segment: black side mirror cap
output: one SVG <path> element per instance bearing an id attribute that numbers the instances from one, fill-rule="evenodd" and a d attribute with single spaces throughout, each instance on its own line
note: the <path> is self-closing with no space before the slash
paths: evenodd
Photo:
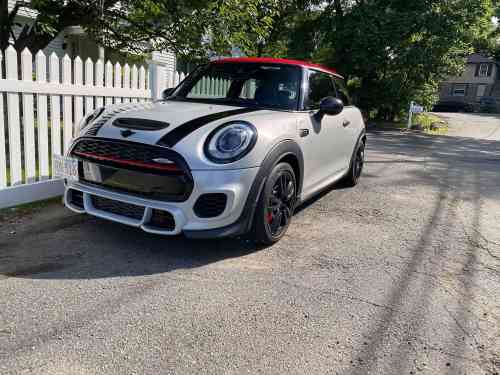
<path id="1" fill-rule="evenodd" d="M 342 100 L 338 98 L 332 97 L 326 97 L 320 101 L 320 108 L 319 110 L 320 114 L 330 115 L 332 116 L 340 114 L 343 110 L 344 108 L 344 104 Z"/>
<path id="2" fill-rule="evenodd" d="M 162 99 L 165 100 L 169 97 L 170 97 L 173 92 L 174 92 L 175 88 L 169 88 L 165 89 L 162 93 Z"/>

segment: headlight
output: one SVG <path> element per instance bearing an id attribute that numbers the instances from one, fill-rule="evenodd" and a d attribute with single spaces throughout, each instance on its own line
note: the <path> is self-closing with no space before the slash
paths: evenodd
<path id="1" fill-rule="evenodd" d="M 248 153 L 254 146 L 257 140 L 257 131 L 253 125 L 244 121 L 235 121 L 233 122 L 229 122 L 215 129 L 208 137 L 205 143 L 204 150 L 207 157 L 212 161 L 218 163 L 230 163 L 240 159 Z"/>
<path id="2" fill-rule="evenodd" d="M 94 111 L 88 114 L 80 121 L 79 125 L 79 129 L 82 130 L 86 127 L 100 116 L 101 116 L 104 111 L 104 107 L 99 107 L 101 108 L 98 108 Z"/>

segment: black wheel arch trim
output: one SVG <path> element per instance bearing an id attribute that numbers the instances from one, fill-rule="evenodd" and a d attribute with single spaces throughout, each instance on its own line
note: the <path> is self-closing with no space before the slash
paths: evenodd
<path id="1" fill-rule="evenodd" d="M 360 140 L 364 137 L 366 141 L 366 130 L 364 129 L 362 129 L 355 143 L 352 153 L 349 165 L 349 167 L 345 174 L 346 175 L 350 172 L 355 156 Z M 366 142 L 365 140 L 365 144 L 366 146 Z"/>
<path id="2" fill-rule="evenodd" d="M 296 176 L 297 182 L 297 197 L 300 197 L 303 181 L 304 161 L 303 154 L 298 144 L 293 140 L 288 139 L 278 143 L 269 151 L 261 165 L 248 194 L 246 202 L 242 212 L 238 220 L 234 223 L 225 227 L 206 230 L 202 230 L 184 231 L 184 235 L 189 238 L 196 239 L 218 238 L 227 237 L 234 237 L 242 235 L 250 231 L 254 219 L 254 215 L 260 195 L 271 171 L 278 162 L 289 155 L 293 155 L 298 161 L 300 172 L 300 176 Z"/>

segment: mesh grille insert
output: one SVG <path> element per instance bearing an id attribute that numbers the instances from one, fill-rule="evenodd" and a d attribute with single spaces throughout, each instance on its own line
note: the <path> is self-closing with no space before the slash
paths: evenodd
<path id="1" fill-rule="evenodd" d="M 167 158 L 163 150 L 152 147 L 144 146 L 131 143 L 110 142 L 98 140 L 81 140 L 75 147 L 72 152 L 77 154 L 81 153 L 113 158 L 121 160 L 137 161 L 147 163 L 154 163 L 153 159 L 162 158 Z"/>
<path id="2" fill-rule="evenodd" d="M 222 214 L 225 209 L 227 202 L 227 196 L 222 193 L 211 193 L 201 195 L 197 200 L 194 206 L 194 211 L 197 216 L 201 218 L 209 218 L 216 217 Z"/>
<path id="3" fill-rule="evenodd" d="M 144 207 L 138 206 L 136 205 L 96 196 L 91 196 L 92 203 L 95 208 L 102 211 L 112 213 L 118 215 L 127 217 L 138 220 L 142 220 L 144 212 Z"/>

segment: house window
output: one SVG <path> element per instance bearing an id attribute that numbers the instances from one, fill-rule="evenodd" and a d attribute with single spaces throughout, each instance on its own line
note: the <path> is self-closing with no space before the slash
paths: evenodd
<path id="1" fill-rule="evenodd" d="M 488 87 L 485 85 L 478 85 L 477 88 L 477 95 L 475 95 L 479 98 L 483 97 L 484 96 L 485 96 L 486 87 Z"/>
<path id="2" fill-rule="evenodd" d="M 467 85 L 465 84 L 455 84 L 453 88 L 453 96 L 465 96 L 466 92 Z"/>
<path id="3" fill-rule="evenodd" d="M 490 66 L 492 65 L 488 64 L 480 64 L 479 69 L 479 76 L 481 77 L 485 77 L 489 76 Z"/>

